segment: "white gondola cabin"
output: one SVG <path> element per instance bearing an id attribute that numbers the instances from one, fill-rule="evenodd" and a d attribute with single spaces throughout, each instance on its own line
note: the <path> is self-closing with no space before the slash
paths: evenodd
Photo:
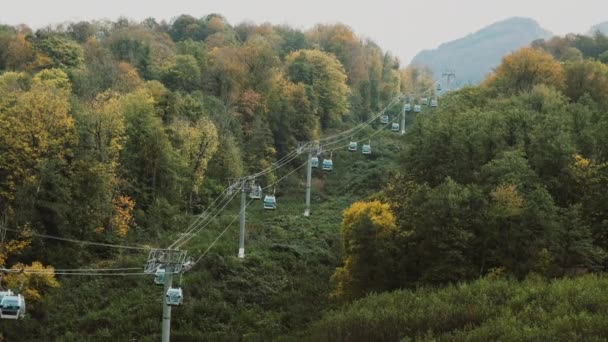
<path id="1" fill-rule="evenodd" d="M 163 285 L 165 280 L 165 269 L 161 268 L 158 268 L 155 273 L 154 282 L 157 285 Z"/>
<path id="2" fill-rule="evenodd" d="M 416 113 L 420 113 L 421 111 L 421 106 L 419 105 L 415 105 L 414 108 L 414 112 Z"/>
<path id="3" fill-rule="evenodd" d="M 252 185 L 251 190 L 249 196 L 252 199 L 261 199 L 262 195 L 262 189 L 260 185 L 254 185 L 256 184 Z"/>
<path id="4" fill-rule="evenodd" d="M 436 89 L 437 91 L 441 91 L 442 89 L 441 85 L 442 84 L 438 83 Z"/>
<path id="5" fill-rule="evenodd" d="M 362 154 L 366 155 L 370 155 L 371 153 L 371 144 L 364 144 L 362 147 Z"/>
<path id="6" fill-rule="evenodd" d="M 322 169 L 325 171 L 333 171 L 333 163 L 332 159 L 324 159 L 322 165 Z"/>
<path id="7" fill-rule="evenodd" d="M 26 303 L 24 297 L 21 295 L 9 294 L 3 296 L 2 300 L 0 302 L 0 319 L 21 319 L 25 318 L 26 310 Z"/>
<path id="8" fill-rule="evenodd" d="M 263 204 L 263 208 L 266 210 L 276 210 L 277 208 L 277 204 L 275 195 L 267 195 L 264 197 Z"/>
<path id="9" fill-rule="evenodd" d="M 428 106 L 429 102 L 428 98 L 425 97 L 421 99 L 421 104 L 426 106 L 427 104 Z"/>
<path id="10" fill-rule="evenodd" d="M 182 305 L 183 303 L 183 292 L 181 288 L 169 288 L 169 289 L 166 294 L 166 304 L 168 305 L 175 306 Z"/>
<path id="11" fill-rule="evenodd" d="M 434 108 L 438 106 L 438 102 L 437 99 L 432 99 L 430 103 L 430 105 L 433 109 Z"/>
<path id="12" fill-rule="evenodd" d="M 400 127 L 399 123 L 392 123 L 391 128 L 392 131 L 395 132 L 399 132 L 400 128 Z"/>
<path id="13" fill-rule="evenodd" d="M 311 158 L 311 164 L 312 168 L 318 168 L 319 166 L 319 161 L 318 156 L 317 158 L 316 156 Z"/>
<path id="14" fill-rule="evenodd" d="M 387 115 L 382 115 L 380 119 L 380 122 L 383 124 L 388 124 L 389 122 L 389 116 Z"/>
<path id="15" fill-rule="evenodd" d="M 354 141 L 351 141 L 349 144 L 348 149 L 349 151 L 356 152 L 358 149 L 358 143 Z"/>
<path id="16" fill-rule="evenodd" d="M 404 105 L 404 111 L 406 112 L 410 112 L 412 108 L 411 109 L 411 104 L 408 103 Z"/>

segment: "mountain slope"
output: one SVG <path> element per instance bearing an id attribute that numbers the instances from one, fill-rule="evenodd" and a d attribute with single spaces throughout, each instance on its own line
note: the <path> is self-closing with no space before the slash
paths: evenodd
<path id="1" fill-rule="evenodd" d="M 502 57 L 510 52 L 526 45 L 537 39 L 551 37 L 551 33 L 543 29 L 536 21 L 526 18 L 511 18 L 493 24 L 463 38 L 442 44 L 435 50 L 424 50 L 414 57 L 412 64 L 417 65 L 427 65 L 433 70 L 435 79 L 439 79 L 445 68 L 455 69 L 458 84 L 478 83 L 501 61 Z"/>
<path id="2" fill-rule="evenodd" d="M 608 21 L 606 21 L 595 25 L 590 28 L 589 33 L 589 34 L 593 34 L 597 31 L 599 31 L 603 33 L 604 34 L 608 34 Z"/>

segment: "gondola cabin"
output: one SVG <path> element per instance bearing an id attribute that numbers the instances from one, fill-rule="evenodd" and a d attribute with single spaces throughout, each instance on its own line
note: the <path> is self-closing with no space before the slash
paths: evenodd
<path id="1" fill-rule="evenodd" d="M 358 150 L 358 146 L 357 142 L 350 142 L 348 148 L 348 150 L 352 152 L 356 152 Z"/>
<path id="2" fill-rule="evenodd" d="M 312 168 L 318 168 L 319 166 L 319 161 L 318 157 L 312 157 L 311 160 L 311 164 Z"/>
<path id="3" fill-rule="evenodd" d="M 322 165 L 322 169 L 325 171 L 333 171 L 333 161 L 330 159 L 324 159 Z"/>
<path id="4" fill-rule="evenodd" d="M 421 100 L 421 104 L 426 106 L 427 104 L 428 106 L 429 102 L 428 98 L 424 97 L 426 98 L 422 98 Z"/>
<path id="5" fill-rule="evenodd" d="M 421 111 L 421 106 L 419 105 L 415 105 L 414 108 L 414 112 L 416 113 L 420 113 Z"/>
<path id="6" fill-rule="evenodd" d="M 399 132 L 400 127 L 398 123 L 392 123 L 391 128 L 392 131 L 395 132 Z"/>
<path id="7" fill-rule="evenodd" d="M 380 119 L 380 122 L 383 124 L 388 124 L 389 122 L 389 116 L 387 115 L 382 115 Z"/>
<path id="8" fill-rule="evenodd" d="M 364 144 L 362 147 L 362 154 L 366 155 L 370 155 L 371 153 L 371 144 Z"/>
<path id="9" fill-rule="evenodd" d="M 182 305 L 183 303 L 183 292 L 181 288 L 169 288 L 169 289 L 166 294 L 166 304 L 168 305 L 175 306 Z"/>
<path id="10" fill-rule="evenodd" d="M 21 294 L 17 295 L 12 294 L 10 295 L 5 295 L 0 302 L 0 319 L 21 319 L 25 318 L 26 310 L 26 303 L 24 298 Z"/>
<path id="11" fill-rule="evenodd" d="M 252 199 L 261 199 L 262 194 L 262 190 L 261 186 L 257 185 L 253 185 L 250 192 L 249 197 Z"/>
<path id="12" fill-rule="evenodd" d="M 410 112 L 412 108 L 411 109 L 411 104 L 408 103 L 404 105 L 404 111 L 406 112 Z"/>
<path id="13" fill-rule="evenodd" d="M 438 103 L 437 99 L 432 99 L 430 103 L 430 106 L 433 108 L 437 107 Z"/>
<path id="14" fill-rule="evenodd" d="M 277 207 L 276 198 L 274 195 L 267 195 L 264 197 L 263 204 L 263 208 L 266 210 L 276 210 Z"/>
<path id="15" fill-rule="evenodd" d="M 163 285 L 165 280 L 165 269 L 161 268 L 160 268 L 156 270 L 154 279 L 154 283 L 157 285 Z"/>
<path id="16" fill-rule="evenodd" d="M 442 89 L 441 84 L 438 83 L 436 89 L 437 91 L 441 91 Z"/>

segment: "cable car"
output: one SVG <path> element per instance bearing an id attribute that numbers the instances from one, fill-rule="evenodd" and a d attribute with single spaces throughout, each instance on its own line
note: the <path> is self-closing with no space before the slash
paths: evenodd
<path id="1" fill-rule="evenodd" d="M 437 91 L 441 91 L 442 89 L 441 85 L 442 84 L 438 83 L 436 89 Z"/>
<path id="2" fill-rule="evenodd" d="M 4 295 L 0 303 L 0 319 L 22 319 L 25 317 L 26 309 L 26 303 L 24 298 L 21 294 L 17 295 L 12 294 L 10 295 Z"/>
<path id="3" fill-rule="evenodd" d="M 414 108 L 414 112 L 416 113 L 420 113 L 421 111 L 421 106 L 419 105 L 415 105 Z"/>
<path id="4" fill-rule="evenodd" d="M 165 277 L 165 269 L 163 268 L 158 268 L 155 273 L 154 282 L 157 285 L 164 285 Z"/>
<path id="5" fill-rule="evenodd" d="M 182 305 L 183 303 L 183 292 L 181 288 L 169 288 L 166 294 L 166 304 L 168 305 L 175 306 Z"/>
<path id="6" fill-rule="evenodd" d="M 324 159 L 322 165 L 322 169 L 325 171 L 333 171 L 333 163 L 332 159 Z"/>
<path id="7" fill-rule="evenodd" d="M 381 118 L 380 122 L 383 124 L 388 124 L 389 122 L 389 116 L 387 115 L 382 115 Z"/>
<path id="8" fill-rule="evenodd" d="M 369 144 L 364 144 L 362 147 L 362 154 L 366 155 L 370 155 L 371 153 L 371 144 L 367 143 Z"/>
<path id="9" fill-rule="evenodd" d="M 252 199 L 261 199 L 262 193 L 262 189 L 260 185 L 254 185 L 256 184 L 252 185 L 251 190 L 249 196 Z"/>
<path id="10" fill-rule="evenodd" d="M 400 123 L 392 123 L 391 128 L 392 131 L 395 132 L 399 132 L 400 127 L 399 124 Z"/>
<path id="11" fill-rule="evenodd" d="M 426 106 L 429 103 L 428 98 L 425 97 L 421 99 L 421 104 Z"/>
<path id="12" fill-rule="evenodd" d="M 312 168 L 318 168 L 319 166 L 319 161 L 318 157 L 315 156 L 311 158 L 311 164 Z"/>
<path id="13" fill-rule="evenodd" d="M 430 103 L 430 106 L 434 108 L 435 107 L 437 107 L 438 103 L 437 99 L 432 99 Z"/>
<path id="14" fill-rule="evenodd" d="M 182 265 L 181 271 L 183 272 L 187 272 L 188 271 L 194 267 L 195 263 L 194 259 L 191 257 L 189 257 Z"/>
<path id="15" fill-rule="evenodd" d="M 269 210 L 276 210 L 277 206 L 276 202 L 276 198 L 275 195 L 267 195 L 264 197 L 263 204 L 263 208 Z"/>
<path id="16" fill-rule="evenodd" d="M 358 149 L 358 143 L 354 141 L 352 141 L 349 143 L 348 150 L 350 151 L 354 151 L 355 153 Z"/>
<path id="17" fill-rule="evenodd" d="M 408 103 L 407 102 L 404 106 L 404 111 L 406 112 L 410 112 L 411 110 L 411 105 Z"/>

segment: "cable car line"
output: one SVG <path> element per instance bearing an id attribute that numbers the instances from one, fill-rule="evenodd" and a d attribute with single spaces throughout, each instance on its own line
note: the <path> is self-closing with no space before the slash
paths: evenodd
<path id="1" fill-rule="evenodd" d="M 219 240 L 223 236 L 239 217 L 240 212 L 239 210 L 239 214 L 235 215 L 233 219 L 211 244 L 209 246 L 198 259 L 195 260 L 193 264 L 191 269 L 208 253 Z M 273 183 L 263 188 L 264 191 L 269 188 L 274 186 L 285 179 L 298 170 L 305 166 L 308 162 L 305 162 L 288 173 Z M 250 199 L 247 203 L 247 207 L 254 199 Z"/>
<path id="2" fill-rule="evenodd" d="M 84 244 L 89 245 L 105 247 L 114 248 L 128 249 L 137 250 L 151 250 L 153 247 L 138 246 L 134 246 L 122 245 L 106 243 L 96 242 L 81 240 L 59 237 L 55 236 L 46 234 L 37 233 L 33 231 L 29 233 L 33 236 L 67 242 Z M 9 228 L 4 228 L 5 230 L 18 233 L 20 233 L 23 231 Z"/>

